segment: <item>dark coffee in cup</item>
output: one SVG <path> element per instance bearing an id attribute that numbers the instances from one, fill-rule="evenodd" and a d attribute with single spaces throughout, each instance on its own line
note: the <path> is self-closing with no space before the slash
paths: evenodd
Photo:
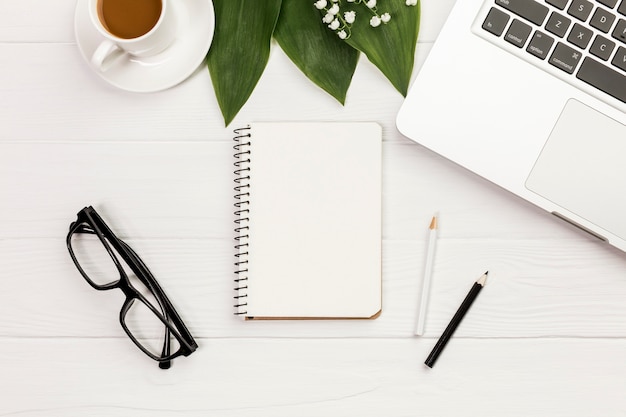
<path id="1" fill-rule="evenodd" d="M 161 15 L 163 6 L 161 0 L 98 0 L 98 16 L 100 21 L 107 31 L 118 38 L 127 39 L 132 39 L 137 38 L 149 32 L 157 23 Z"/>

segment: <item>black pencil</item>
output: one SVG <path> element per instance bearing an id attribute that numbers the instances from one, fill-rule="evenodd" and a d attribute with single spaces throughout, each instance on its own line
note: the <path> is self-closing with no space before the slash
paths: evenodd
<path id="1" fill-rule="evenodd" d="M 435 362 L 459 324 L 476 298 L 478 294 L 485 284 L 487 278 L 488 272 L 485 272 L 474 284 L 467 295 L 448 325 L 444 331 L 431 352 L 425 362 L 428 367 L 432 368 Z"/>

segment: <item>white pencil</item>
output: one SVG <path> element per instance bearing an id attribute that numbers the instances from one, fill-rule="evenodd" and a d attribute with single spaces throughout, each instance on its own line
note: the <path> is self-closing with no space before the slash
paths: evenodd
<path id="1" fill-rule="evenodd" d="M 435 214 L 432 219 L 429 227 L 430 231 L 424 275 L 421 296 L 421 300 L 418 313 L 415 334 L 420 336 L 424 333 L 425 321 L 428 303 L 434 258 L 436 249 L 437 235 L 437 218 Z"/>

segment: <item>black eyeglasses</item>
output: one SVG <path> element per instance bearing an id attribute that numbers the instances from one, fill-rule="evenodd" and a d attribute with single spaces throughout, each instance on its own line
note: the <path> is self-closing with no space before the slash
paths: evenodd
<path id="1" fill-rule="evenodd" d="M 148 268 L 131 247 L 115 236 L 92 206 L 85 208 L 79 212 L 77 220 L 71 224 L 66 240 L 68 250 L 77 268 L 88 283 L 97 290 L 107 290 L 118 288 L 124 293 L 126 299 L 120 312 L 120 322 L 123 328 L 135 345 L 151 358 L 159 362 L 159 368 L 168 369 L 173 358 L 180 356 L 188 356 L 197 349 L 197 344 L 160 286 Z"/>

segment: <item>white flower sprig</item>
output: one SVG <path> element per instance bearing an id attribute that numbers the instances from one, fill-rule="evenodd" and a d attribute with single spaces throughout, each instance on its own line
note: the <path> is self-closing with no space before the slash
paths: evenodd
<path id="1" fill-rule="evenodd" d="M 318 0 L 313 4 L 323 14 L 322 21 L 324 23 L 339 36 L 340 39 L 348 39 L 351 35 L 351 28 L 357 17 L 355 10 L 343 11 L 342 9 L 344 1 L 348 3 L 359 4 L 365 5 L 372 15 L 368 23 L 374 28 L 378 27 L 382 24 L 386 24 L 390 22 L 392 16 L 387 12 L 379 14 L 377 7 L 377 0 Z M 408 6 L 415 6 L 418 0 L 406 0 L 405 3 Z"/>

